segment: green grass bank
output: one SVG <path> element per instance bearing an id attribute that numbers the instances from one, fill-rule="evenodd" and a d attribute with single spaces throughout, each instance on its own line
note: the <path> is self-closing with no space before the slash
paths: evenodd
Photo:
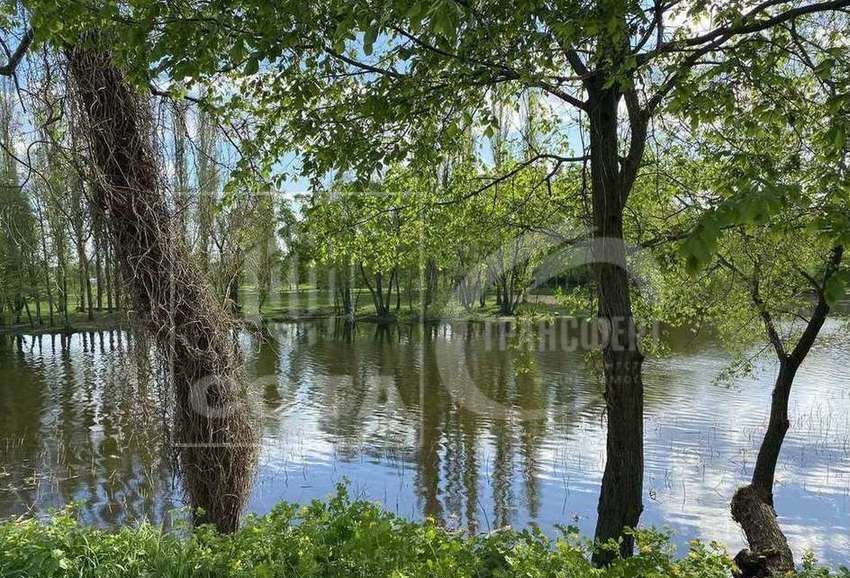
<path id="1" fill-rule="evenodd" d="M 679 578 L 728 578 L 734 568 L 726 551 L 718 544 L 693 543 L 688 553 L 678 557 L 663 534 L 647 530 L 638 533 L 639 555 L 598 570 L 588 563 L 588 546 L 567 529 L 559 540 L 549 540 L 539 532 L 507 529 L 472 537 L 446 530 L 430 522 L 411 522 L 386 512 L 375 504 L 350 500 L 344 488 L 327 502 L 316 501 L 305 507 L 282 503 L 266 516 L 248 518 L 242 529 L 232 536 L 221 536 L 209 529 L 164 531 L 148 523 L 109 532 L 81 525 L 69 511 L 54 514 L 47 520 L 22 519 L 0 522 L 0 576 L 7 578 L 143 578 L 267 578 L 271 577 L 314 578 L 540 578 L 547 577 L 580 578 L 674 577 Z M 850 577 L 847 569 L 829 571 L 806 559 L 799 572 L 803 578 Z"/>

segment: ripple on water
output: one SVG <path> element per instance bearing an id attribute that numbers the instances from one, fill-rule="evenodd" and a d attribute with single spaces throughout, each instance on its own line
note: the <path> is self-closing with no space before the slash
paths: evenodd
<path id="1" fill-rule="evenodd" d="M 249 509 L 264 514 L 280 499 L 302 501 L 328 496 L 340 481 L 348 479 L 353 495 L 379 501 L 390 510 L 408 517 L 433 516 L 451 526 L 480 532 L 507 522 L 518 527 L 534 522 L 552 533 L 555 524 L 568 523 L 591 535 L 605 456 L 604 406 L 599 379 L 580 353 L 547 347 L 524 351 L 503 334 L 480 325 L 457 323 L 424 329 L 414 326 L 383 328 L 361 323 L 352 335 L 326 323 L 274 324 L 262 340 L 246 333 L 239 338 L 262 418 L 260 465 Z M 180 482 L 174 480 L 165 439 L 169 398 L 150 352 L 125 331 L 0 340 L 0 516 L 82 500 L 87 521 L 109 527 L 145 516 L 158 520 L 180 502 Z M 767 360 L 753 373 L 727 385 L 714 382 L 730 361 L 718 347 L 696 341 L 682 351 L 646 362 L 646 467 L 643 523 L 670 527 L 681 546 L 691 538 L 717 539 L 734 549 L 742 544 L 741 532 L 728 515 L 730 496 L 750 475 L 767 412 L 776 365 Z M 777 474 L 777 509 L 794 550 L 812 549 L 825 562 L 844 562 L 850 543 L 850 351 L 832 343 L 813 352 L 798 375 L 791 401 L 792 424 Z"/>

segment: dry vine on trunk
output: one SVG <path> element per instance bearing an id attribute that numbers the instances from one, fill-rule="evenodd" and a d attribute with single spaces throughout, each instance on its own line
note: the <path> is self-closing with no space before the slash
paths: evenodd
<path id="1" fill-rule="evenodd" d="M 251 485 L 256 457 L 256 433 L 250 418 L 234 340 L 234 321 L 212 297 L 199 271 L 194 267 L 164 200 L 164 187 L 151 142 L 152 134 L 147 103 L 134 91 L 107 52 L 76 46 L 65 50 L 73 85 L 80 123 L 89 148 L 90 160 L 96 174 L 95 201 L 104 212 L 135 316 L 143 323 L 170 364 L 176 400 L 175 435 L 185 487 L 192 506 L 202 511 L 195 521 L 212 522 L 222 533 L 235 531 Z"/>

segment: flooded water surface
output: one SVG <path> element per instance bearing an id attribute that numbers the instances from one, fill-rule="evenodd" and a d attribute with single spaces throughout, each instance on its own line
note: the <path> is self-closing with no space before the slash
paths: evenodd
<path id="1" fill-rule="evenodd" d="M 263 431 L 260 463 L 248 510 L 265 514 L 280 500 L 301 502 L 329 496 L 343 480 L 355 496 L 381 502 L 386 509 L 410 518 L 434 517 L 449 527 L 480 533 L 506 525 L 521 527 L 536 525 L 554 536 L 556 524 L 575 525 L 592 536 L 605 447 L 602 388 L 591 358 L 562 344 L 558 332 L 537 332 L 528 340 L 512 325 L 460 323 L 384 326 L 359 323 L 354 331 L 334 321 L 269 325 L 264 335 L 245 334 L 239 339 Z M 0 337 L 0 517 L 42 512 L 76 502 L 85 521 L 110 528 L 144 518 L 160 522 L 182 504 L 179 477 L 173 474 L 168 417 L 169 396 L 160 364 L 133 335 L 118 330 L 59 336 Z M 768 361 L 752 375 L 717 384 L 716 377 L 730 364 L 727 354 L 703 341 L 646 363 L 646 469 L 643 524 L 669 528 L 677 545 L 694 538 L 722 541 L 734 553 L 744 541 L 727 508 L 736 487 L 748 481 L 768 412 L 774 368 Z M 844 345 L 832 344 L 813 351 L 799 375 L 792 396 L 792 424 L 777 473 L 776 506 L 795 553 L 811 550 L 825 563 L 846 563 L 850 543 L 850 354 Z"/>

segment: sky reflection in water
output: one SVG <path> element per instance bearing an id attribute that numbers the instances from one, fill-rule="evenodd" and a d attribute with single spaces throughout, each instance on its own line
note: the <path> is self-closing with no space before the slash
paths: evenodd
<path id="1" fill-rule="evenodd" d="M 324 322 L 270 325 L 266 336 L 242 335 L 241 342 L 261 416 L 263 436 L 259 471 L 248 509 L 265 514 L 278 500 L 303 501 L 327 496 L 338 482 L 348 479 L 353 495 L 382 502 L 387 509 L 408 517 L 433 516 L 448 526 L 478 532 L 509 524 L 519 527 L 536 524 L 552 535 L 555 524 L 573 524 L 591 536 L 604 458 L 604 418 L 600 383 L 580 351 L 570 351 L 561 334 L 530 333 L 530 342 L 519 341 L 515 327 L 466 323 L 385 327 L 362 323 L 352 333 L 339 324 Z M 110 527 L 146 517 L 159 521 L 181 504 L 179 482 L 172 473 L 165 413 L 157 363 L 130 333 L 104 331 L 70 336 L 0 337 L 0 517 L 47 509 L 80 500 L 86 521 Z M 742 545 L 741 532 L 728 515 L 728 499 L 750 474 L 766 418 L 774 371 L 770 363 L 730 386 L 713 383 L 729 357 L 705 342 L 688 344 L 669 357 L 646 361 L 646 467 L 643 524 L 669 527 L 680 545 L 695 537 L 723 542 L 733 551 Z M 811 548 L 825 563 L 846 563 L 850 533 L 850 352 L 836 343 L 814 351 L 799 374 L 792 397 L 792 424 L 777 473 L 776 504 L 795 553 Z"/>

